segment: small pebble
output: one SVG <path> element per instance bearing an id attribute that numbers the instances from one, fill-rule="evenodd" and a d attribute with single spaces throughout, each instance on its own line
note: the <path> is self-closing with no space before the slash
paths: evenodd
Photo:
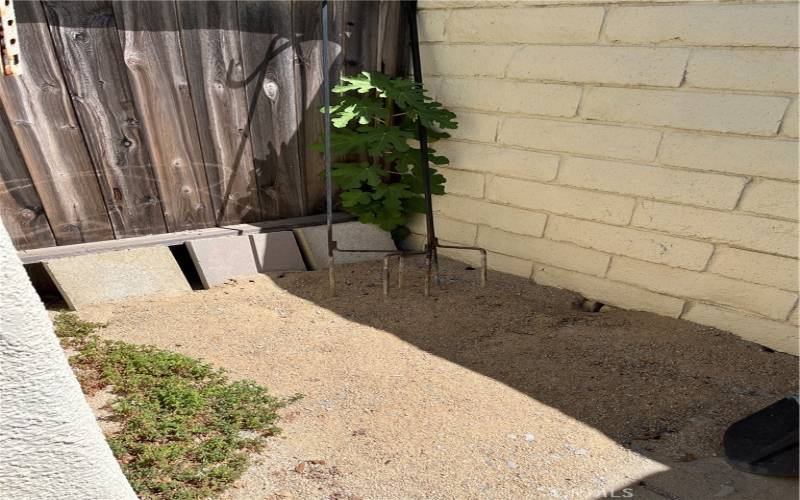
<path id="1" fill-rule="evenodd" d="M 530 442 L 534 441 L 535 439 L 534 435 L 530 433 L 525 433 L 524 436 L 525 441 Z"/>
<path id="2" fill-rule="evenodd" d="M 513 469 L 517 469 L 518 467 L 518 465 L 514 462 L 509 460 L 507 463 L 508 468 Z"/>

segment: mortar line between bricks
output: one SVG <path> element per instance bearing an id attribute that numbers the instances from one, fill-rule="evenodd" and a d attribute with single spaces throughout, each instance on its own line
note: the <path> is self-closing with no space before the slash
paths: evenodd
<path id="1" fill-rule="evenodd" d="M 766 97 L 778 97 L 795 98 L 798 94 L 794 91 L 771 91 L 747 89 L 689 86 L 656 85 L 641 83 L 614 83 L 589 81 L 585 82 L 536 78 L 528 78 L 512 77 L 501 75 L 471 75 L 437 74 L 432 73 L 425 76 L 431 79 L 448 80 L 463 80 L 467 81 L 484 80 L 495 80 L 493 81 L 568 87 L 586 87 L 639 90 L 662 91 L 672 91 L 680 93 L 693 93 Z"/>
<path id="2" fill-rule="evenodd" d="M 789 179 L 781 177 L 772 177 L 748 173 L 739 173 L 705 169 L 695 169 L 687 167 L 662 163 L 657 158 L 650 161 L 606 156 L 572 152 L 528 147 L 519 145 L 500 143 L 492 143 L 469 139 L 460 139 L 447 139 L 447 143 L 465 144 L 505 149 L 521 152 L 529 152 L 556 157 L 570 157 L 599 160 L 641 166 L 648 166 L 695 173 L 703 173 L 721 175 L 732 177 L 750 177 L 756 179 L 764 179 L 790 183 L 797 183 L 799 179 Z M 462 168 L 451 166 L 447 167 L 456 170 L 471 170 Z M 790 141 L 775 141 L 797 144 L 797 140 Z M 553 182 L 557 177 L 549 180 L 539 182 Z M 485 172 L 482 170 L 472 170 L 472 171 Z M 518 179 L 526 180 L 523 176 Z M 515 176 L 503 176 L 513 178 Z"/>
<path id="3" fill-rule="evenodd" d="M 648 234 L 653 234 L 667 237 L 669 238 L 713 245 L 719 245 L 734 249 L 786 259 L 796 260 L 797 257 L 752 248 L 708 237 L 702 237 L 672 233 L 662 230 L 634 225 L 621 225 L 594 219 L 583 218 L 573 215 L 554 212 L 543 209 L 532 209 L 518 206 L 498 200 L 486 199 L 486 202 L 494 205 L 512 208 L 538 214 L 545 215 L 549 217 L 559 217 L 582 222 L 586 222 L 642 232 Z M 452 215 L 444 214 L 440 211 L 436 212 L 447 218 L 470 224 L 475 224 Z M 536 236 L 491 227 L 494 229 L 513 234 L 535 238 Z M 678 266 L 668 266 L 671 267 L 680 267 Z M 635 206 L 634 210 L 639 207 Z"/>
<path id="4" fill-rule="evenodd" d="M 642 0 L 608 0 L 602 3 L 585 0 L 567 0 L 557 3 L 541 0 L 537 1 L 530 1 L 519 4 L 502 4 L 478 8 L 485 10 L 496 10 L 500 11 L 512 9 L 556 9 L 562 7 L 583 7 L 618 6 L 627 7 L 631 6 L 640 7 L 683 7 L 692 5 L 719 6 L 718 0 L 676 0 L 663 2 Z M 447 5 L 447 2 L 442 2 L 446 7 L 434 7 L 437 3 L 420 6 L 420 12 L 428 11 L 455 10 L 471 10 L 475 9 L 474 5 Z M 723 5 L 744 6 L 753 5 L 753 0 L 729 0 Z M 765 0 L 757 5 L 794 5 L 793 1 Z"/>
<path id="5" fill-rule="evenodd" d="M 732 45 L 728 44 L 722 45 L 690 44 L 668 44 L 663 42 L 639 43 L 606 42 L 600 43 L 586 42 L 550 41 L 528 42 L 504 42 L 482 41 L 445 41 L 420 41 L 420 46 L 471 46 L 494 47 L 540 46 L 581 47 L 626 48 L 671 49 L 683 49 L 694 48 L 711 50 L 752 51 L 796 51 L 800 46 L 794 45 Z"/>

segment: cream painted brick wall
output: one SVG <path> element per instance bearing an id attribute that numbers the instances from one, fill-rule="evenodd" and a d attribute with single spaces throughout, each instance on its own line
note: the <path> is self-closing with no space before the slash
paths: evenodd
<path id="1" fill-rule="evenodd" d="M 796 220 L 798 220 L 798 183 L 762 180 L 753 183 L 746 189 L 740 204 L 740 210 Z"/>
<path id="2" fill-rule="evenodd" d="M 657 202 L 641 201 L 636 208 L 631 225 L 679 235 L 704 239 L 768 253 L 774 253 L 797 258 L 798 248 L 798 227 L 796 223 L 730 212 L 714 211 Z"/>
<path id="3" fill-rule="evenodd" d="M 679 317 L 685 301 L 676 298 L 654 293 L 644 289 L 583 274 L 550 267 L 534 265 L 533 278 L 536 283 L 543 285 L 569 289 L 580 293 L 587 298 L 604 302 L 621 308 L 646 311 L 672 317 Z"/>
<path id="4" fill-rule="evenodd" d="M 558 155 L 539 153 L 506 147 L 451 141 L 440 141 L 433 146 L 438 153 L 447 156 L 450 161 L 450 166 L 457 169 L 470 170 L 509 177 L 514 177 L 527 180 L 548 181 L 555 179 L 558 169 L 559 159 Z"/>
<path id="5" fill-rule="evenodd" d="M 757 91 L 767 89 L 773 92 L 796 93 L 798 86 L 798 54 L 792 50 L 734 50 L 729 49 L 719 50 L 699 50 L 694 51 L 690 59 L 686 76 L 687 85 L 700 88 L 746 90 Z"/>
<path id="6" fill-rule="evenodd" d="M 616 88 L 592 88 L 584 99 L 582 114 L 586 119 L 707 131 L 714 131 L 767 136 L 776 134 L 789 103 L 789 99 L 782 97 L 662 90 L 647 90 Z"/>
<path id="7" fill-rule="evenodd" d="M 786 320 L 796 301 L 796 294 L 782 290 L 715 275 L 710 273 L 700 273 L 641 261 L 624 257 L 614 257 L 607 275 L 610 279 L 635 285 L 668 295 L 691 298 L 731 306 L 736 308 L 754 312 L 776 320 Z"/>
<path id="8" fill-rule="evenodd" d="M 568 82 L 677 87 L 681 83 L 689 53 L 686 49 L 634 47 L 582 46 L 557 46 L 535 45 L 521 48 L 513 57 L 507 71 L 509 77 L 523 79 Z M 570 64 L 563 63 L 570 60 Z"/>
<path id="9" fill-rule="evenodd" d="M 476 224 L 481 224 L 489 227 L 520 234 L 539 237 L 543 235 L 547 218 L 545 214 L 487 202 L 454 196 L 445 196 L 434 199 L 434 210 L 450 218 Z"/>
<path id="10" fill-rule="evenodd" d="M 717 208 L 730 209 L 735 208 L 743 188 L 747 182 L 746 178 L 672 169 L 659 167 L 584 158 L 567 158 L 562 165 L 556 182 L 563 184 L 666 201 Z"/>
<path id="11" fill-rule="evenodd" d="M 709 272 L 751 282 L 788 290 L 798 291 L 798 267 L 795 259 L 720 246 L 715 251 L 708 268 Z"/>
<path id="12" fill-rule="evenodd" d="M 798 125 L 800 121 L 800 112 L 798 109 L 798 99 L 796 98 L 788 109 L 785 117 L 783 123 L 781 134 L 788 137 L 798 138 Z"/>
<path id="13" fill-rule="evenodd" d="M 570 121 L 557 121 L 517 117 L 509 117 L 501 124 L 498 139 L 498 143 L 528 147 L 542 150 L 557 151 L 635 160 L 650 160 L 654 158 L 661 136 L 661 131 L 617 126 L 601 125 Z"/>
<path id="14" fill-rule="evenodd" d="M 471 172 L 447 168 L 437 167 L 437 171 L 447 178 L 446 190 L 448 193 L 476 198 L 482 198 L 484 193 L 484 174 L 475 172 Z"/>
<path id="15" fill-rule="evenodd" d="M 661 145 L 660 160 L 666 165 L 780 179 L 798 180 L 798 141 L 784 140 L 770 140 L 733 136 L 721 136 L 667 132 Z"/>
<path id="16" fill-rule="evenodd" d="M 450 158 L 448 194 L 434 201 L 440 240 L 487 247 L 490 267 L 547 285 L 570 289 L 592 299 L 625 308 L 648 311 L 720 328 L 781 351 L 798 354 L 798 60 L 798 3 L 751 0 L 728 2 L 593 0 L 505 0 L 492 2 L 464 1 L 422 2 L 423 67 L 430 94 L 458 113 L 459 129 L 433 147 Z M 450 249 L 442 253 L 477 265 L 477 254 Z M 417 219 L 411 229 L 424 234 L 424 225 Z"/>
<path id="17" fill-rule="evenodd" d="M 694 270 L 703 270 L 708 262 L 714 249 L 712 244 L 645 231 L 556 216 L 550 216 L 545 237 L 557 241 L 564 241 L 614 254 L 623 255 L 652 262 Z"/>
<path id="18" fill-rule="evenodd" d="M 597 276 L 603 276 L 607 269 L 610 255 L 568 244 L 556 242 L 542 238 L 536 238 L 518 235 L 485 227 L 480 227 L 477 244 L 485 249 L 506 255 L 529 260 L 535 262 L 573 270 Z"/>
<path id="19" fill-rule="evenodd" d="M 582 90 L 577 86 L 560 85 L 478 78 L 430 78 L 427 84 L 433 97 L 454 107 L 467 108 L 483 111 L 496 111 L 508 113 L 520 113 L 561 117 L 571 117 L 575 115 L 581 98 Z"/>
<path id="20" fill-rule="evenodd" d="M 698 5 L 688 1 L 685 5 L 665 6 L 619 6 L 610 11 L 606 22 L 605 39 L 616 43 L 733 46 L 795 47 L 798 43 L 797 29 L 798 23 L 798 7 L 792 3 L 777 5 L 761 5 L 755 0 L 749 5 Z"/>
<path id="21" fill-rule="evenodd" d="M 756 342 L 776 350 L 798 355 L 797 328 L 790 323 L 773 321 L 760 317 L 721 307 L 699 303 L 692 304 L 683 317 L 691 321 L 729 331 L 749 340 Z"/>
<path id="22" fill-rule="evenodd" d="M 540 210 L 582 218 L 617 224 L 626 224 L 630 219 L 634 204 L 634 200 L 620 196 L 575 189 L 547 184 L 536 183 L 500 177 L 495 177 L 487 182 L 487 198 L 493 201 L 510 204 L 518 207 L 536 210 Z"/>
<path id="23" fill-rule="evenodd" d="M 447 39 L 454 42 L 503 43 L 591 43 L 597 41 L 605 10 L 601 7 L 555 7 L 544 9 L 516 8 L 499 9 L 493 8 L 466 9 L 454 11 L 449 18 L 446 25 Z"/>

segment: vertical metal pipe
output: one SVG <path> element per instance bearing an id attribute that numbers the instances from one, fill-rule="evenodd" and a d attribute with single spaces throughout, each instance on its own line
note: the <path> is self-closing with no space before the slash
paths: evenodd
<path id="1" fill-rule="evenodd" d="M 328 14 L 328 0 L 322 0 L 321 12 L 322 20 L 322 37 L 323 41 L 322 52 L 323 95 L 324 115 L 324 158 L 326 201 L 326 218 L 328 251 L 329 281 L 331 294 L 335 293 L 334 251 L 335 247 L 333 236 L 333 195 L 331 165 L 331 148 L 330 93 L 329 37 Z"/>
<path id="2" fill-rule="evenodd" d="M 420 147 L 420 162 L 423 184 L 426 212 L 427 243 L 426 247 L 428 274 L 430 274 L 430 262 L 438 263 L 436 248 L 437 243 L 434 224 L 432 204 L 432 196 L 430 182 L 430 172 L 427 130 L 419 120 L 417 125 Z M 422 74 L 416 8 L 416 0 L 404 2 L 410 28 L 411 42 L 411 56 L 415 83 L 422 87 Z"/>

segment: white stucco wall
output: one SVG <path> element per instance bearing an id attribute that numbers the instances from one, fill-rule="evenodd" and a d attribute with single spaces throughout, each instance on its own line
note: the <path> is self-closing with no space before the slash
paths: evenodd
<path id="1" fill-rule="evenodd" d="M 33 288 L 4 227 L 0 226 L 0 499 L 96 499 L 101 500 L 132 499 L 136 497 L 113 456 L 71 370 L 55 335 L 47 313 Z"/>

